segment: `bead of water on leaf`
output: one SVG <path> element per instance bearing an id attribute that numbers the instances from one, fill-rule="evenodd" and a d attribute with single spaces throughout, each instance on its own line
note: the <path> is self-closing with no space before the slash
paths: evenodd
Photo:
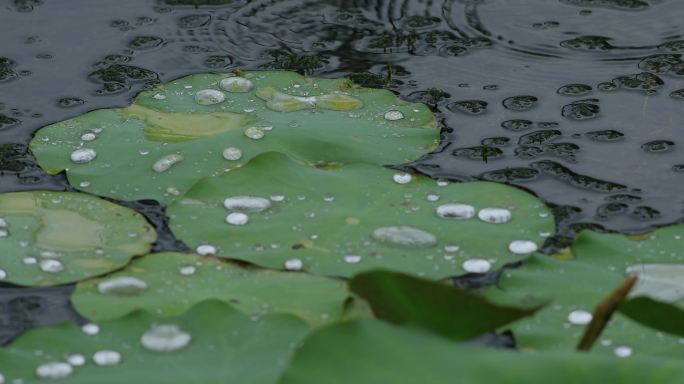
<path id="1" fill-rule="evenodd" d="M 294 259 L 289 259 L 285 261 L 285 267 L 287 270 L 298 271 L 302 269 L 303 267 L 303 263 L 300 259 L 292 258 Z"/>
<path id="2" fill-rule="evenodd" d="M 166 171 L 176 164 L 182 161 L 185 158 L 179 154 L 171 154 L 161 158 L 154 163 L 152 168 L 155 172 L 160 173 Z"/>
<path id="3" fill-rule="evenodd" d="M 491 267 L 491 263 L 489 261 L 482 259 L 470 259 L 465 261 L 462 265 L 463 270 L 470 273 L 485 273 L 489 271 Z"/>
<path id="4" fill-rule="evenodd" d="M 221 80 L 220 85 L 221 88 L 229 92 L 235 92 L 240 93 L 249 92 L 253 87 L 252 81 L 243 77 L 239 77 L 235 76 L 236 77 L 229 77 Z"/>
<path id="5" fill-rule="evenodd" d="M 0 280 L 2 280 L 6 279 L 8 274 L 7 273 L 5 270 L 1 269 L 0 270 Z"/>
<path id="6" fill-rule="evenodd" d="M 179 268 L 179 270 L 180 274 L 184 276 L 190 276 L 195 274 L 196 272 L 196 267 L 194 266 L 183 266 Z"/>
<path id="7" fill-rule="evenodd" d="M 60 261 L 53 259 L 48 259 L 46 260 L 42 260 L 40 263 L 40 268 L 43 272 L 52 273 L 56 273 L 60 272 L 64 270 L 64 266 L 63 265 Z"/>
<path id="8" fill-rule="evenodd" d="M 444 245 L 444 251 L 448 253 L 452 253 L 457 252 L 460 248 L 460 246 L 454 244 Z"/>
<path id="9" fill-rule="evenodd" d="M 479 211 L 478 214 L 479 219 L 486 222 L 491 223 L 499 224 L 508 222 L 511 218 L 511 213 L 508 209 L 500 208 L 484 208 Z"/>
<path id="10" fill-rule="evenodd" d="M 592 318 L 592 313 L 582 310 L 575 310 L 570 312 L 568 316 L 568 320 L 571 324 L 578 325 L 585 325 L 591 322 Z"/>
<path id="11" fill-rule="evenodd" d="M 262 139 L 265 135 L 265 134 L 264 130 L 260 127 L 256 127 L 252 126 L 253 127 L 248 127 L 244 132 L 245 136 L 251 139 L 256 140 Z"/>
<path id="12" fill-rule="evenodd" d="M 25 257 L 22 259 L 22 263 L 28 265 L 32 265 L 37 263 L 38 262 L 37 258 L 33 257 Z"/>
<path id="13" fill-rule="evenodd" d="M 210 255 L 215 255 L 217 251 L 216 247 L 212 245 L 206 244 L 202 244 L 204 245 L 199 245 L 196 249 L 196 253 L 203 256 Z"/>
<path id="14" fill-rule="evenodd" d="M 440 198 L 440 196 L 436 194 L 429 194 L 426 196 L 426 200 L 431 202 L 435 202 L 439 200 Z"/>
<path id="15" fill-rule="evenodd" d="M 96 158 L 97 154 L 95 150 L 90 148 L 81 148 L 72 152 L 70 156 L 72 162 L 79 164 L 87 163 L 91 161 Z"/>
<path id="16" fill-rule="evenodd" d="M 0 384 L 5 384 L 5 379 L 4 375 L 0 374 Z"/>
<path id="17" fill-rule="evenodd" d="M 239 226 L 248 224 L 249 218 L 246 214 L 239 212 L 234 212 L 229 214 L 226 218 L 226 222 L 229 224 Z"/>
<path id="18" fill-rule="evenodd" d="M 509 251 L 516 254 L 525 254 L 534 252 L 539 248 L 534 242 L 527 240 L 513 240 L 509 245 Z"/>
<path id="19" fill-rule="evenodd" d="M 436 214 L 441 218 L 450 219 L 468 219 L 474 217 L 476 211 L 474 207 L 470 205 L 464 204 L 452 203 L 439 205 L 436 210 Z"/>
<path id="20" fill-rule="evenodd" d="M 447 180 L 437 180 L 436 182 L 437 186 L 442 187 L 448 186 L 451 183 Z"/>
<path id="21" fill-rule="evenodd" d="M 157 352 L 173 352 L 184 348 L 190 344 L 192 338 L 190 334 L 182 330 L 176 325 L 159 324 L 154 326 L 143 334 L 140 340 L 142 346 L 149 350 Z"/>
<path id="22" fill-rule="evenodd" d="M 353 264 L 358 263 L 361 261 L 362 257 L 358 255 L 346 255 L 344 256 L 344 260 L 346 263 Z"/>
<path id="23" fill-rule="evenodd" d="M 87 323 L 82 326 L 81 325 L 81 330 L 84 334 L 89 335 L 96 335 L 100 332 L 100 328 L 97 324 L 91 323 Z"/>
<path id="24" fill-rule="evenodd" d="M 384 115 L 384 118 L 389 121 L 395 121 L 400 120 L 404 118 L 404 114 L 400 111 L 396 110 L 389 110 L 391 111 L 387 111 Z"/>
<path id="25" fill-rule="evenodd" d="M 614 352 L 615 356 L 622 358 L 625 358 L 631 356 L 633 351 L 631 347 L 625 346 L 619 346 L 615 348 L 614 347 Z"/>
<path id="26" fill-rule="evenodd" d="M 50 379 L 54 380 L 63 379 L 69 377 L 73 372 L 72 366 L 66 363 L 62 362 L 49 362 L 39 365 L 36 369 L 36 374 L 39 378 L 44 379 Z"/>
<path id="27" fill-rule="evenodd" d="M 280 202 L 284 201 L 285 197 L 284 195 L 272 195 L 271 197 L 270 195 L 270 200 L 274 202 Z"/>
<path id="28" fill-rule="evenodd" d="M 412 181 L 412 175 L 408 173 L 395 173 L 393 176 L 394 183 L 395 182 L 399 184 L 406 184 Z"/>
<path id="29" fill-rule="evenodd" d="M 225 199 L 224 202 L 224 207 L 228 209 L 233 211 L 246 212 L 260 212 L 266 210 L 271 207 L 271 202 L 267 199 L 259 197 L 253 196 L 233 196 Z"/>
<path id="30" fill-rule="evenodd" d="M 120 353 L 116 351 L 112 350 L 102 350 L 94 353 L 93 357 L 93 361 L 96 365 L 103 366 L 109 366 L 116 365 L 120 363 L 122 358 Z"/>
<path id="31" fill-rule="evenodd" d="M 234 161 L 238 160 L 242 158 L 242 152 L 239 148 L 233 147 L 227 147 L 229 148 L 224 149 L 222 153 L 223 158 L 230 161 Z"/>
<path id="32" fill-rule="evenodd" d="M 97 135 L 95 132 L 89 131 L 87 131 L 83 133 L 80 138 L 83 141 L 93 141 L 97 139 Z"/>
<path id="33" fill-rule="evenodd" d="M 113 277 L 103 281 L 98 284 L 98 291 L 103 294 L 122 295 L 135 295 L 145 291 L 148 287 L 147 283 L 143 280 L 136 277 L 126 276 L 121 276 L 117 277 Z"/>
<path id="34" fill-rule="evenodd" d="M 84 188 L 86 188 L 90 186 L 91 184 L 91 182 L 87 181 L 82 181 L 79 183 L 79 187 Z"/>
<path id="35" fill-rule="evenodd" d="M 195 95 L 195 100 L 197 104 L 204 105 L 211 105 L 220 103 L 225 100 L 225 95 L 220 91 L 211 89 L 199 90 Z"/>
<path id="36" fill-rule="evenodd" d="M 167 96 L 159 93 L 157 93 L 152 96 L 155 100 L 163 100 L 167 98 Z"/>
<path id="37" fill-rule="evenodd" d="M 374 240 L 394 246 L 404 247 L 421 248 L 430 247 L 436 245 L 437 239 L 433 234 L 417 228 L 408 226 L 389 226 L 375 229 L 372 233 L 372 237 Z"/>
<path id="38" fill-rule="evenodd" d="M 67 357 L 67 361 L 70 365 L 75 366 L 80 366 L 84 365 L 86 361 L 85 357 L 81 354 L 73 354 Z"/>

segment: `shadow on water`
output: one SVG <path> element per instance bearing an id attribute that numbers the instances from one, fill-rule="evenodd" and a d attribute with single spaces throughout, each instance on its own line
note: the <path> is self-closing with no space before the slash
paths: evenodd
<path id="1" fill-rule="evenodd" d="M 26 149 L 32 133 L 41 126 L 99 108 L 125 106 L 140 89 L 191 73 L 238 69 L 286 69 L 323 77 L 349 76 L 361 85 L 389 88 L 410 100 L 425 102 L 434 110 L 443 128 L 443 140 L 438 150 L 406 166 L 431 176 L 459 180 L 487 180 L 515 185 L 536 194 L 553 208 L 560 227 L 554 248 L 583 228 L 638 233 L 681 220 L 684 215 L 683 183 L 684 77 L 684 3 L 674 0 L 294 0 L 284 1 L 270 0 L 74 0 L 66 2 L 35 0 L 0 0 L 0 192 L 33 189 L 68 190 L 64 175 L 45 176 Z M 156 249 L 183 249 L 165 229 L 163 209 L 143 201 L 131 205 L 143 211 L 161 231 L 162 239 Z"/>

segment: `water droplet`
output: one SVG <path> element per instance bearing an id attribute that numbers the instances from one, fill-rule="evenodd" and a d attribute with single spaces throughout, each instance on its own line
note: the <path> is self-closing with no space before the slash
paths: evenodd
<path id="1" fill-rule="evenodd" d="M 362 257 L 358 255 L 345 255 L 344 257 L 344 261 L 347 263 L 354 264 L 358 263 L 361 261 Z"/>
<path id="2" fill-rule="evenodd" d="M 412 175 L 408 173 L 397 173 L 393 175 L 393 179 L 395 183 L 402 184 L 406 184 L 412 181 Z"/>
<path id="3" fill-rule="evenodd" d="M 526 240 L 513 240 L 509 245 L 509 251 L 516 254 L 525 254 L 534 252 L 539 248 L 534 242 Z"/>
<path id="4" fill-rule="evenodd" d="M 334 202 L 335 198 L 334 196 L 326 196 L 322 199 L 326 202 Z"/>
<path id="5" fill-rule="evenodd" d="M 110 350 L 102 350 L 94 353 L 93 358 L 94 363 L 100 366 L 109 366 L 116 365 L 120 363 L 122 358 L 120 353 L 116 351 Z"/>
<path id="6" fill-rule="evenodd" d="M 204 245 L 199 245 L 196 249 L 196 253 L 203 256 L 210 255 L 215 255 L 217 251 L 216 247 L 212 245 L 206 244 L 202 244 Z"/>
<path id="7" fill-rule="evenodd" d="M 372 233 L 372 237 L 377 241 L 391 245 L 404 247 L 421 248 L 434 246 L 437 242 L 436 238 L 433 234 L 411 226 L 389 226 L 375 229 Z"/>
<path id="8" fill-rule="evenodd" d="M 95 132 L 91 131 L 87 131 L 83 133 L 80 138 L 83 141 L 93 141 L 97 139 L 97 135 Z"/>
<path id="9" fill-rule="evenodd" d="M 39 261 L 34 257 L 25 257 L 22 259 L 22 263 L 28 265 L 33 265 L 37 263 Z"/>
<path id="10" fill-rule="evenodd" d="M 60 261 L 52 259 L 48 259 L 46 260 L 42 260 L 40 263 L 40 268 L 43 272 L 52 273 L 56 273 L 60 272 L 64 270 L 64 266 L 63 265 Z"/>
<path id="11" fill-rule="evenodd" d="M 568 316 L 568 320 L 571 324 L 578 325 L 585 325 L 590 323 L 592 319 L 592 313 L 582 310 L 575 310 L 570 312 Z"/>
<path id="12" fill-rule="evenodd" d="M 491 267 L 491 263 L 489 261 L 482 259 L 470 259 L 465 261 L 462 265 L 463 270 L 470 273 L 485 273 L 489 271 Z"/>
<path id="13" fill-rule="evenodd" d="M 436 212 L 439 217 L 447 219 L 468 219 L 474 217 L 476 212 L 474 207 L 470 205 L 464 204 L 452 203 L 444 204 L 437 207 Z"/>
<path id="14" fill-rule="evenodd" d="M 460 248 L 460 246 L 455 244 L 448 244 L 450 245 L 445 245 L 443 249 L 444 249 L 444 251 L 448 253 L 452 253 L 457 252 Z"/>
<path id="15" fill-rule="evenodd" d="M 259 197 L 251 196 L 235 196 L 224 199 L 224 204 L 225 208 L 233 211 L 246 212 L 260 212 L 265 210 L 271 207 L 271 202 L 267 199 Z"/>
<path id="16" fill-rule="evenodd" d="M 285 267 L 287 270 L 298 271 L 302 269 L 303 267 L 303 263 L 300 259 L 292 258 L 294 259 L 289 259 L 285 261 Z"/>
<path id="17" fill-rule="evenodd" d="M 234 161 L 238 160 L 243 157 L 242 156 L 242 152 L 239 148 L 233 147 L 229 147 L 225 149 L 224 149 L 222 154 L 223 158 L 230 161 Z"/>
<path id="18" fill-rule="evenodd" d="M 97 155 L 95 150 L 90 148 L 81 148 L 72 152 L 70 156 L 71 160 L 75 163 L 80 164 L 87 163 L 95 159 Z"/>
<path id="19" fill-rule="evenodd" d="M 154 326 L 143 334 L 140 340 L 143 347 L 149 350 L 159 352 L 171 352 L 179 350 L 188 346 L 192 338 L 190 334 L 181 330 L 177 325 L 164 325 L 163 324 Z"/>
<path id="20" fill-rule="evenodd" d="M 148 284 L 143 280 L 136 277 L 126 276 L 121 276 L 117 277 L 113 277 L 103 281 L 98 284 L 98 291 L 103 294 L 118 295 L 125 296 L 132 295 L 136 295 L 144 291 L 148 288 Z"/>
<path id="21" fill-rule="evenodd" d="M 86 188 L 90 186 L 91 184 L 91 182 L 87 181 L 82 181 L 79 183 L 79 187 L 82 188 Z"/>
<path id="22" fill-rule="evenodd" d="M 159 93 L 157 93 L 152 96 L 155 100 L 163 100 L 167 98 L 167 96 Z"/>
<path id="23" fill-rule="evenodd" d="M 243 77 L 229 77 L 221 80 L 220 85 L 221 88 L 229 92 L 233 92 L 240 93 L 249 92 L 253 87 L 252 81 Z"/>
<path id="24" fill-rule="evenodd" d="M 395 121 L 400 120 L 404 118 L 404 114 L 400 111 L 394 110 L 389 110 L 391 111 L 387 111 L 384 115 L 384 118 L 389 121 Z"/>
<path id="25" fill-rule="evenodd" d="M 226 220 L 227 223 L 233 225 L 242 226 L 240 225 L 245 225 L 249 222 L 249 218 L 246 214 L 239 212 L 234 212 L 227 215 Z"/>
<path id="26" fill-rule="evenodd" d="M 196 267 L 194 266 L 183 266 L 179 268 L 179 273 L 184 276 L 190 276 L 195 274 L 196 272 Z"/>
<path id="27" fill-rule="evenodd" d="M 0 280 L 2 280 L 6 279 L 7 275 L 8 275 L 6 271 L 2 269 L 0 269 Z"/>
<path id="28" fill-rule="evenodd" d="M 225 95 L 220 91 L 211 89 L 199 90 L 195 95 L 195 100 L 197 104 L 204 105 L 211 105 L 220 103 L 225 100 Z"/>
<path id="29" fill-rule="evenodd" d="M 69 377 L 73 372 L 72 366 L 66 363 L 62 362 L 49 362 L 36 367 L 36 374 L 39 378 L 44 379 L 63 379 Z"/>
<path id="30" fill-rule="evenodd" d="M 614 353 L 616 357 L 625 358 L 631 356 L 633 351 L 631 347 L 625 346 L 619 346 L 614 349 Z"/>
<path id="31" fill-rule="evenodd" d="M 85 356 L 81 354 L 73 354 L 67 357 L 67 361 L 70 365 L 75 366 L 81 366 L 85 364 L 86 360 Z"/>
<path id="32" fill-rule="evenodd" d="M 270 195 L 270 200 L 274 202 L 280 202 L 284 201 L 285 197 L 284 195 L 272 195 L 271 197 Z"/>
<path id="33" fill-rule="evenodd" d="M 0 384 L 5 384 L 5 379 L 4 375 L 0 374 Z"/>
<path id="34" fill-rule="evenodd" d="M 256 140 L 262 139 L 265 135 L 263 128 L 259 127 L 251 126 L 253 127 L 248 127 L 244 132 L 245 136 L 251 139 Z"/>
<path id="35" fill-rule="evenodd" d="M 182 161 L 184 158 L 181 154 L 171 154 L 161 158 L 154 163 L 152 167 L 153 170 L 158 173 L 164 172 L 166 171 L 176 164 Z"/>
<path id="36" fill-rule="evenodd" d="M 87 335 L 97 335 L 100 331 L 100 327 L 96 324 L 92 323 L 88 323 L 81 326 L 81 331 Z"/>
<path id="37" fill-rule="evenodd" d="M 508 209 L 498 208 L 484 208 L 479 211 L 478 214 L 479 219 L 486 222 L 499 224 L 508 222 L 511 218 L 511 213 Z"/>
<path id="38" fill-rule="evenodd" d="M 426 196 L 426 200 L 431 202 L 435 202 L 439 200 L 440 198 L 440 196 L 436 194 L 429 194 Z"/>

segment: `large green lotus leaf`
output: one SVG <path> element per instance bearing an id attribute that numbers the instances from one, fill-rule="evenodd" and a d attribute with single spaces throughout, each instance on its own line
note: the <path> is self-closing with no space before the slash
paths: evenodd
<path id="1" fill-rule="evenodd" d="M 399 273 L 384 271 L 371 271 L 354 276 L 350 283 L 350 290 L 361 297 L 369 303 L 376 317 L 392 323 L 417 325 L 454 340 L 463 340 L 473 338 L 485 333 L 494 331 L 498 328 L 523 317 L 532 315 L 540 306 L 533 306 L 529 308 L 520 308 L 494 305 L 481 296 L 452 286 Z"/>
<path id="2" fill-rule="evenodd" d="M 103 274 L 126 265 L 133 256 L 147 253 L 157 234 L 143 216 L 132 210 L 86 194 L 66 192 L 32 191 L 0 194 L 0 276 L 6 281 L 21 285 L 42 286 L 68 283 Z"/>
<path id="3" fill-rule="evenodd" d="M 300 341 L 308 332 L 307 324 L 291 315 L 272 315 L 256 318 L 242 314 L 222 302 L 211 301 L 200 304 L 181 316 L 173 318 L 162 318 L 140 311 L 110 322 L 99 324 L 99 334 L 88 335 L 72 322 L 35 330 L 23 335 L 8 347 L 0 350 L 0 372 L 8 383 L 31 383 L 53 381 L 38 378 L 40 372 L 53 371 L 44 366 L 50 363 L 62 363 L 62 372 L 72 371 L 67 378 L 58 382 L 91 384 L 154 383 L 249 383 L 260 384 L 275 383 Z M 116 360 L 101 351 L 110 351 L 120 354 L 120 363 L 111 365 L 101 365 L 97 363 Z M 67 361 L 83 363 L 83 365 L 63 366 Z"/>
<path id="4" fill-rule="evenodd" d="M 282 377 L 280 384 L 345 384 L 349 383 L 362 384 L 390 383 L 397 384 L 434 383 L 452 383 L 475 384 L 485 383 L 508 384 L 540 383 L 571 384 L 581 383 L 590 384 L 616 383 L 625 384 L 660 384 L 679 383 L 684 373 L 684 366 L 678 360 L 635 357 L 626 359 L 569 352 L 520 352 L 459 344 L 415 328 L 398 327 L 371 320 L 362 320 L 335 325 L 315 332 L 306 339 Z"/>
<path id="5" fill-rule="evenodd" d="M 439 134 L 433 114 L 425 105 L 404 102 L 387 90 L 361 88 L 344 79 L 332 80 L 309 78 L 290 72 L 240 72 L 239 78 L 232 74 L 198 74 L 182 78 L 140 94 L 129 108 L 97 110 L 72 119 L 49 125 L 38 131 L 31 144 L 31 148 L 41 166 L 51 174 L 66 170 L 70 183 L 79 189 L 100 195 L 126 200 L 153 199 L 166 203 L 183 193 L 199 179 L 241 166 L 260 153 L 278 151 L 307 164 L 362 162 L 382 165 L 413 160 L 437 145 Z M 207 105 L 194 101 L 199 91 L 223 92 L 224 102 Z M 246 93 L 237 86 L 221 87 L 221 81 L 232 78 L 252 82 Z M 79 159 L 77 164 L 70 158 L 77 149 L 95 151 Z M 233 150 L 226 159 L 223 155 L 226 148 L 240 149 L 241 157 Z M 389 112 L 390 120 L 384 117 Z"/>
<path id="6" fill-rule="evenodd" d="M 546 350 L 551 349 L 569 350 L 575 347 L 583 334 L 587 315 L 576 311 L 592 312 L 595 306 L 607 298 L 611 292 L 632 274 L 635 266 L 667 264 L 677 268 L 681 260 L 681 250 L 676 247 L 684 227 L 682 225 L 660 229 L 650 235 L 635 239 L 622 235 L 582 232 L 572 246 L 573 260 L 559 260 L 541 255 L 534 255 L 521 268 L 505 271 L 498 286 L 490 288 L 487 293 L 488 298 L 500 303 L 518 304 L 543 297 L 552 299 L 551 304 L 531 318 L 522 320 L 512 326 L 521 347 Z M 684 357 L 684 346 L 679 339 L 642 325 L 617 312 L 593 348 L 594 353 L 620 354 L 630 347 L 634 355 L 652 354 Z M 650 284 L 645 280 L 636 284 L 632 295 L 643 295 L 643 284 Z"/>
<path id="7" fill-rule="evenodd" d="M 229 302 L 238 309 L 249 314 L 288 313 L 297 315 L 313 325 L 318 325 L 341 318 L 344 300 L 348 297 L 347 285 L 339 280 L 299 273 L 292 273 L 244 267 L 221 259 L 176 253 L 160 253 L 148 255 L 135 260 L 124 269 L 103 277 L 80 282 L 72 296 L 72 301 L 76 309 L 89 320 L 98 321 L 120 317 L 136 309 L 144 309 L 162 316 L 174 316 L 184 312 L 190 307 L 203 300 L 218 299 Z M 133 294 L 122 294 L 115 292 L 102 292 L 97 288 L 105 286 L 107 281 L 116 281 L 127 277 L 135 278 L 146 283 L 147 288 Z"/>
<path id="8" fill-rule="evenodd" d="M 517 260 L 522 256 L 509 252 L 509 244 L 515 240 L 531 241 L 540 246 L 545 236 L 554 231 L 554 221 L 547 208 L 533 196 L 523 191 L 501 184 L 482 182 L 442 185 L 426 177 L 414 176 L 405 185 L 393 181 L 396 171 L 372 165 L 354 164 L 332 169 L 321 169 L 299 165 L 277 152 L 256 157 L 246 166 L 218 177 L 206 178 L 197 184 L 181 199 L 169 206 L 170 228 L 177 237 L 193 248 L 208 244 L 217 248 L 219 255 L 243 260 L 271 268 L 302 269 L 315 274 L 349 276 L 361 271 L 380 268 L 437 278 L 462 274 L 464 261 L 475 258 L 498 265 Z M 479 220 L 477 216 L 466 219 L 444 218 L 437 215 L 436 208 L 449 203 L 470 204 L 474 209 L 497 207 L 510 209 L 513 218 L 508 222 L 496 224 Z M 267 209 L 260 212 L 240 213 L 225 208 L 225 198 L 258 197 Z M 238 198 L 232 200 L 229 205 L 240 211 Z M 239 224 L 246 216 L 249 221 L 246 225 L 230 225 L 227 221 Z"/>

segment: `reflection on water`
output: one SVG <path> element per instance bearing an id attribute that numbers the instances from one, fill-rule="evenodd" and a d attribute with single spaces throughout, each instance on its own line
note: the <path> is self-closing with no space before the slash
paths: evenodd
<path id="1" fill-rule="evenodd" d="M 636 232 L 681 219 L 684 207 L 681 191 L 684 163 L 681 146 L 684 85 L 683 36 L 684 3 L 673 0 L 330 0 L 326 1 L 134 0 L 73 0 L 67 3 L 35 0 L 0 0 L 0 34 L 3 42 L 0 63 L 0 144 L 0 163 L 0 191 L 36 188 L 65 189 L 63 177 L 47 178 L 26 154 L 26 143 L 37 127 L 97 108 L 125 105 L 140 89 L 190 73 L 242 69 L 291 69 L 321 77 L 348 76 L 363 85 L 390 88 L 408 99 L 427 103 L 438 115 L 444 130 L 444 140 L 438 151 L 414 162 L 411 167 L 432 176 L 461 180 L 482 179 L 513 184 L 532 191 L 554 207 L 565 235 L 586 227 Z"/>

